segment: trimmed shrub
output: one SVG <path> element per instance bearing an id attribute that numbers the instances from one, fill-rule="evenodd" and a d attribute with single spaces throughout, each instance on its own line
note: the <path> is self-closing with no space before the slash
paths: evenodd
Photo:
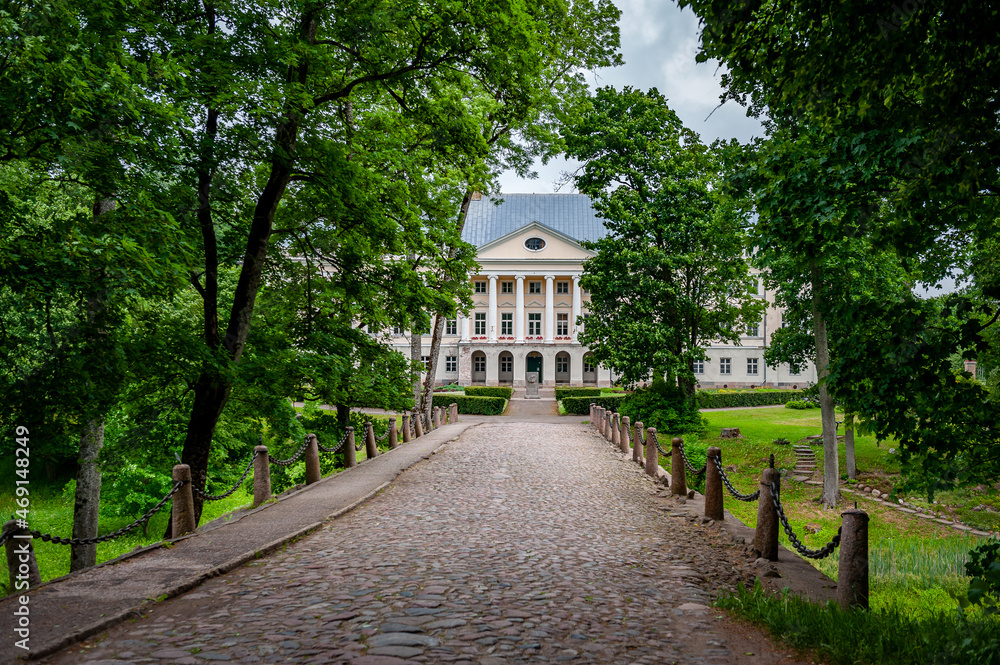
<path id="1" fill-rule="evenodd" d="M 567 397 L 600 396 L 602 392 L 601 388 L 579 387 L 555 387 L 555 397 L 557 401 L 561 400 Z"/>
<path id="2" fill-rule="evenodd" d="M 464 391 L 466 395 L 470 396 L 485 397 L 500 397 L 508 401 L 512 396 L 513 392 L 513 388 L 504 386 L 467 386 Z"/>
<path id="3" fill-rule="evenodd" d="M 699 408 L 724 408 L 748 406 L 757 406 L 780 405 L 792 400 L 800 400 L 804 395 L 804 391 L 798 390 L 789 390 L 785 391 L 758 391 L 709 393 L 700 391 L 695 393 L 695 397 Z"/>
<path id="4" fill-rule="evenodd" d="M 697 404 L 685 396 L 681 388 L 667 385 L 663 382 L 658 382 L 651 387 L 634 391 L 623 402 L 620 410 L 623 415 L 628 415 L 633 422 L 642 421 L 646 427 L 656 428 L 658 432 L 676 434 L 702 431 L 705 427 L 705 423 L 699 413 Z"/>
<path id="5" fill-rule="evenodd" d="M 561 400 L 564 409 L 568 415 L 589 415 L 590 411 L 590 404 L 592 403 L 617 412 L 626 396 L 624 395 L 602 395 L 599 396 L 567 397 Z"/>
<path id="6" fill-rule="evenodd" d="M 502 397 L 492 396 L 478 396 L 442 394 L 436 394 L 433 398 L 433 406 L 443 407 L 447 408 L 451 403 L 456 403 L 460 414 L 477 415 L 501 415 L 506 408 L 507 400 Z"/>
<path id="7" fill-rule="evenodd" d="M 810 409 L 819 407 L 818 405 L 811 402 L 799 400 L 790 400 L 785 403 L 785 408 L 800 410 Z"/>

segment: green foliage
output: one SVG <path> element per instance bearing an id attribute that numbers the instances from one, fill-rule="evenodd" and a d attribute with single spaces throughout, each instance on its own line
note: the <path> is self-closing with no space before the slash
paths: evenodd
<path id="1" fill-rule="evenodd" d="M 434 392 L 463 392 L 464 388 L 457 384 L 447 384 L 449 385 L 438 386 L 434 388 Z"/>
<path id="2" fill-rule="evenodd" d="M 748 406 L 762 406 L 783 404 L 802 395 L 802 391 L 760 391 L 720 392 L 711 393 L 702 391 L 694 393 L 699 408 L 726 408 Z"/>
<path id="3" fill-rule="evenodd" d="M 968 592 L 968 599 L 970 603 L 982 605 L 990 614 L 1000 613 L 1000 541 L 995 539 L 985 543 L 969 552 L 969 560 L 965 565 L 966 572 L 972 578 Z"/>
<path id="4" fill-rule="evenodd" d="M 464 391 L 466 395 L 473 396 L 478 396 L 501 397 L 505 400 L 509 400 L 513 394 L 513 388 L 502 386 L 467 386 Z"/>
<path id="5" fill-rule="evenodd" d="M 751 591 L 740 585 L 735 594 L 722 596 L 716 604 L 753 623 L 766 627 L 772 634 L 796 648 L 816 652 L 822 658 L 838 665 L 854 665 L 858 663 L 877 665 L 924 665 L 928 663 L 995 665 L 1000 661 L 1000 622 L 994 618 L 971 618 L 957 612 L 937 613 L 929 617 L 917 619 L 896 611 L 845 611 L 833 602 L 823 605 L 814 604 L 785 592 L 778 597 L 764 590 L 758 580 Z"/>
<path id="6" fill-rule="evenodd" d="M 495 396 L 477 396 L 440 394 L 435 394 L 433 400 L 433 406 L 446 407 L 453 403 L 457 403 L 459 414 L 482 415 L 501 415 L 506 408 L 507 402 L 506 398 Z"/>
<path id="7" fill-rule="evenodd" d="M 590 316 L 581 338 L 601 365 L 614 368 L 625 384 L 636 384 L 652 375 L 678 379 L 689 395 L 696 384 L 691 362 L 704 358 L 704 348 L 714 340 L 738 340 L 747 324 L 760 321 L 764 303 L 746 292 L 749 267 L 745 258 L 744 220 L 732 201 L 721 195 L 717 180 L 722 158 L 718 151 L 704 147 L 696 134 L 685 127 L 656 89 L 644 92 L 626 87 L 620 91 L 605 87 L 596 91 L 587 110 L 563 129 L 567 154 L 585 163 L 575 185 L 590 197 L 610 233 L 600 240 L 586 245 L 598 254 L 585 262 L 581 285 L 591 292 Z"/>
<path id="8" fill-rule="evenodd" d="M 785 407 L 791 409 L 801 410 L 814 408 L 818 408 L 818 404 L 810 401 L 796 400 L 790 400 L 785 403 Z"/>
<path id="9" fill-rule="evenodd" d="M 598 396 L 602 394 L 603 389 L 599 388 L 575 387 L 555 387 L 555 399 L 559 401 L 566 397 Z"/>
<path id="10" fill-rule="evenodd" d="M 658 432 L 674 434 L 704 430 L 704 422 L 699 414 L 696 402 L 685 394 L 682 388 L 658 383 L 651 387 L 634 391 L 623 399 L 620 409 L 621 413 L 630 417 L 632 423 L 640 421 L 648 428 L 656 428 Z"/>
<path id="11" fill-rule="evenodd" d="M 572 397 L 565 397 L 560 401 L 567 414 L 576 415 L 589 415 L 590 411 L 590 404 L 594 404 L 615 411 L 619 411 L 622 403 L 627 395 L 602 395 L 598 396 Z"/>

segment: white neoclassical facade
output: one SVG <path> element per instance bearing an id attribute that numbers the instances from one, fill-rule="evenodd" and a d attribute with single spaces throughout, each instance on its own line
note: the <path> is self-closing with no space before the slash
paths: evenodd
<path id="1" fill-rule="evenodd" d="M 577 340 L 587 321 L 589 296 L 579 285 L 583 262 L 594 254 L 579 243 L 584 240 L 596 240 L 608 233 L 586 194 L 503 194 L 501 204 L 486 196 L 471 202 L 462 238 L 476 246 L 480 273 L 472 275 L 474 308 L 466 315 L 446 322 L 435 383 L 524 386 L 527 372 L 538 372 L 542 385 L 612 385 L 614 377 L 607 368 L 596 366 L 588 349 Z M 792 375 L 787 368 L 766 367 L 762 354 L 770 332 L 780 325 L 780 312 L 771 307 L 758 328 L 749 330 L 739 346 L 712 345 L 707 351 L 709 360 L 694 367 L 702 387 L 803 386 L 816 380 L 812 366 Z M 411 342 L 408 331 L 393 330 L 393 346 L 408 357 Z M 422 336 L 424 360 L 429 359 L 431 335 Z M 773 302 L 773 294 L 759 295 Z"/>

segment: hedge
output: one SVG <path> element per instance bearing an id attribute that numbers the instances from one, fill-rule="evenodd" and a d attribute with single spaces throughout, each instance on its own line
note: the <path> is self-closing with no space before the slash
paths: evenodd
<path id="1" fill-rule="evenodd" d="M 699 408 L 723 408 L 749 406 L 781 405 L 791 400 L 799 400 L 803 395 L 804 391 L 798 390 L 789 390 L 787 391 L 757 391 L 722 393 L 714 393 L 696 392 L 696 398 Z"/>
<path id="2" fill-rule="evenodd" d="M 512 396 L 514 388 L 502 386 L 467 386 L 464 390 L 465 394 L 470 396 L 487 397 L 500 397 L 508 401 Z"/>
<path id="3" fill-rule="evenodd" d="M 444 393 L 446 394 L 434 394 L 432 405 L 447 408 L 451 403 L 456 403 L 460 414 L 479 415 L 501 415 L 506 408 L 507 400 L 501 397 L 487 396 L 464 396 Z"/>
<path id="4" fill-rule="evenodd" d="M 579 387 L 555 387 L 555 396 L 556 400 L 561 400 L 568 397 L 600 396 L 602 391 L 601 388 Z"/>
<path id="5" fill-rule="evenodd" d="M 621 395 L 587 396 L 579 397 L 567 397 L 562 400 L 562 405 L 567 414 L 580 415 L 589 415 L 591 403 L 608 409 L 615 410 L 619 409 L 621 402 L 628 396 L 623 394 Z"/>

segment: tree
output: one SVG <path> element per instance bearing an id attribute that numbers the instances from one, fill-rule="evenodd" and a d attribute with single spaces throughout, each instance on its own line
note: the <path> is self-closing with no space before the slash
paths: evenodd
<path id="1" fill-rule="evenodd" d="M 596 360 L 614 369 L 626 384 L 644 381 L 651 375 L 679 385 L 686 396 L 693 398 L 695 379 L 691 363 L 705 358 L 704 348 L 714 340 L 738 341 L 745 326 L 760 321 L 765 303 L 748 293 L 749 269 L 745 253 L 743 222 L 733 202 L 720 195 L 717 186 L 721 165 L 718 155 L 701 144 L 696 134 L 685 128 L 655 88 L 646 93 L 625 87 L 621 92 L 608 88 L 598 89 L 590 108 L 564 130 L 567 154 L 583 161 L 582 172 L 574 178 L 578 188 L 592 197 L 594 207 L 604 219 L 610 235 L 587 245 L 598 254 L 585 263 L 581 286 L 591 292 L 590 315 L 580 341 L 592 348 Z"/>
<path id="2" fill-rule="evenodd" d="M 850 187 L 836 192 L 827 186 L 823 196 L 836 212 L 823 211 L 834 234 L 840 214 L 850 236 L 862 237 L 873 246 L 890 248 L 913 286 L 933 285 L 965 268 L 966 245 L 986 245 L 996 234 L 1000 124 L 995 86 L 984 82 L 982 71 L 995 71 L 998 47 L 988 33 L 998 10 L 987 3 L 959 2 L 943 7 L 919 4 L 902 9 L 857 2 L 745 2 L 736 7 L 712 0 L 681 3 L 694 9 L 703 22 L 701 59 L 718 58 L 728 67 L 726 98 L 746 101 L 757 114 L 767 113 L 780 132 L 795 124 L 809 127 L 819 139 L 811 146 L 817 162 L 832 156 L 835 164 L 850 163 Z M 962 294 L 937 299 L 919 298 L 908 292 L 886 300 L 855 299 L 847 292 L 829 298 L 824 314 L 837 328 L 854 332 L 839 339 L 827 383 L 869 387 L 857 400 L 857 412 L 873 426 L 879 438 L 897 438 L 909 482 L 931 491 L 946 485 L 1000 475 L 994 456 L 996 430 L 988 425 L 990 408 L 981 385 L 956 380 L 946 359 L 957 350 L 971 359 L 987 348 L 989 332 L 996 320 L 998 283 L 994 277 L 965 273 L 985 299 Z M 877 193 L 877 206 L 854 208 L 850 203 L 857 191 Z M 810 192 L 799 190 L 804 208 L 814 208 Z"/>

